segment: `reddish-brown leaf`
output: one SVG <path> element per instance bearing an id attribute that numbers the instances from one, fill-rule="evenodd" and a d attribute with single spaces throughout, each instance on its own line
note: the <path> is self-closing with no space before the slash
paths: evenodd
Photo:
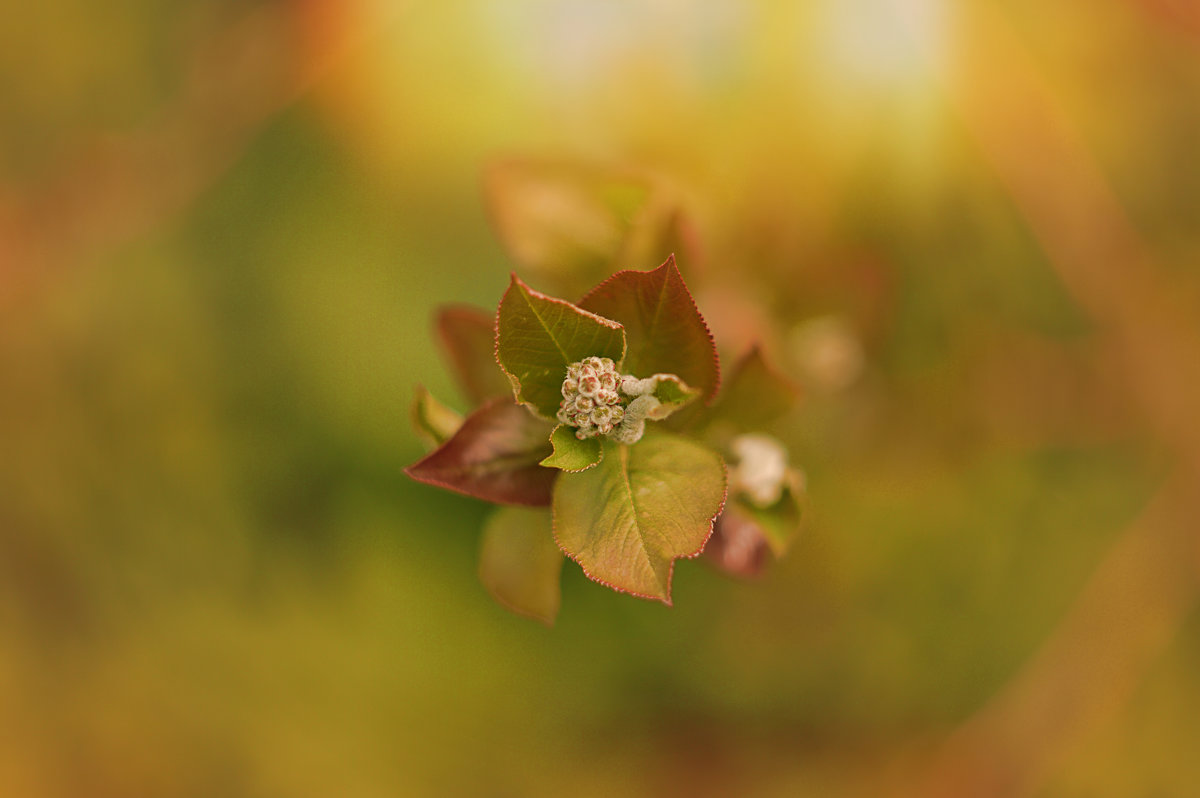
<path id="1" fill-rule="evenodd" d="M 672 254 L 660 267 L 647 272 L 629 271 L 619 272 L 593 289 L 578 305 L 586 310 L 619 322 L 625 327 L 627 348 L 623 371 L 643 378 L 659 372 L 679 375 L 688 385 L 699 389 L 705 399 L 711 398 L 718 388 L 719 373 L 716 349 L 710 332 L 682 278 Z"/>
<path id="2" fill-rule="evenodd" d="M 479 404 L 488 399 L 511 395 L 511 386 L 495 360 L 495 319 L 493 313 L 467 305 L 449 305 L 439 309 L 435 322 L 438 338 L 446 354 L 454 375 L 465 397 L 473 404 Z"/>
<path id="3" fill-rule="evenodd" d="M 771 554 L 762 525 L 737 502 L 728 502 L 724 510 L 715 523 L 713 533 L 704 550 L 704 556 L 722 570 L 737 576 L 750 578 L 760 576 Z"/>
<path id="4" fill-rule="evenodd" d="M 708 419 L 725 422 L 746 430 L 758 429 L 782 416 L 794 407 L 800 396 L 800 388 L 769 364 L 758 346 L 754 346 L 739 360 L 726 380 L 724 388 L 711 409 Z"/>
<path id="5" fill-rule="evenodd" d="M 499 504 L 543 506 L 550 504 L 553 481 L 559 470 L 538 465 L 540 461 L 552 453 L 549 437 L 554 425 L 536 417 L 525 408 L 506 398 L 489 402 L 468 416 L 454 436 L 424 458 L 405 470 L 409 476 L 419 481 Z"/>

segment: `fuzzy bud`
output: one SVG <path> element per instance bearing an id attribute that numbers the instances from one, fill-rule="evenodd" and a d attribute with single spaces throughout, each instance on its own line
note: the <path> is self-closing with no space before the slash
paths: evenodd
<path id="1" fill-rule="evenodd" d="M 563 398 L 557 416 L 560 423 L 576 428 L 576 437 L 582 439 L 609 434 L 625 415 L 616 387 L 619 383 L 620 377 L 612 360 L 608 358 L 591 357 L 569 365 L 562 387 Z"/>

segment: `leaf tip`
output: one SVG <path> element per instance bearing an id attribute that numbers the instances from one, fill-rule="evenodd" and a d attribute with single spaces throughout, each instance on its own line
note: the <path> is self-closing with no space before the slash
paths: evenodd
<path id="1" fill-rule="evenodd" d="M 540 296 L 540 293 L 533 289 L 518 275 L 516 271 L 510 271 L 510 283 L 506 295 L 511 290 L 515 289 L 526 295 L 536 295 Z"/>
<path id="2" fill-rule="evenodd" d="M 557 519 L 553 519 L 551 524 L 555 542 L 566 557 L 577 564 L 588 579 L 615 592 L 632 596 L 636 598 L 661 602 L 667 606 L 672 606 L 670 594 L 671 572 L 673 568 L 673 563 L 669 566 L 664 595 L 658 595 L 639 592 L 631 589 L 619 586 L 598 576 L 583 563 L 580 558 L 568 550 L 562 543 Z"/>

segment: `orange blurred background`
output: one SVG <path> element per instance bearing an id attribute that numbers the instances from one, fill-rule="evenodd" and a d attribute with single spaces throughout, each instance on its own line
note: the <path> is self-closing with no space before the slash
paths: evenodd
<path id="1" fill-rule="evenodd" d="M 1102 796 L 1191 796 L 1200 782 L 1200 616 L 1196 612 L 1200 551 L 1200 11 L 1173 0 L 995 4 L 971 0 L 847 0 L 732 2 L 298 0 L 254 3 L 55 0 L 8 10 L 0 30 L 0 748 L 2 796 Z M 614 268 L 656 266 L 673 249 L 728 363 L 755 340 L 807 387 L 804 405 L 773 429 L 808 475 L 808 526 L 790 554 L 758 581 L 729 580 L 697 561 L 680 564 L 672 609 L 611 593 L 566 565 L 562 614 L 553 630 L 505 613 L 474 576 L 483 504 L 407 481 L 400 470 L 423 451 L 406 421 L 414 384 L 457 402 L 428 327 L 433 308 L 450 301 L 493 307 L 515 267 L 540 289 L 570 291 Z M 579 176 L 623 185 L 618 213 L 598 219 L 554 191 Z M 673 225 L 669 240 L 644 235 L 649 218 Z"/>

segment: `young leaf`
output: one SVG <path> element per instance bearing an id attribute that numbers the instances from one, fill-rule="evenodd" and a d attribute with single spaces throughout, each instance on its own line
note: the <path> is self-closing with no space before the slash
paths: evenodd
<path id="1" fill-rule="evenodd" d="M 498 309 L 496 328 L 496 357 L 511 382 L 517 400 L 529 405 L 546 418 L 554 418 L 562 398 L 561 389 L 568 365 L 590 356 L 607 357 L 619 363 L 625 355 L 625 333 L 620 324 L 581 309 L 565 301 L 547 296 L 531 289 L 514 274 Z"/>
<path id="2" fill-rule="evenodd" d="M 417 436 L 430 447 L 435 447 L 445 442 L 462 426 L 463 418 L 460 414 L 435 399 L 424 386 L 417 385 L 410 408 L 410 419 Z"/>
<path id="3" fill-rule="evenodd" d="M 507 397 L 511 391 L 511 387 L 495 360 L 495 319 L 493 315 L 481 309 L 466 305 L 452 305 L 439 308 L 435 322 L 437 335 L 465 397 L 474 404 L 479 404 L 490 398 Z"/>
<path id="4" fill-rule="evenodd" d="M 674 559 L 698 555 L 711 533 L 713 521 L 724 503 L 726 487 L 723 462 L 715 452 L 685 438 L 657 430 L 632 447 L 604 441 L 604 457 L 598 466 L 577 474 L 563 474 L 555 485 L 553 503 L 555 537 L 561 549 L 580 564 L 588 577 L 612 588 L 670 604 L 670 588 Z"/>
<path id="5" fill-rule="evenodd" d="M 619 272 L 593 289 L 579 304 L 584 309 L 619 322 L 625 326 L 628 344 L 623 372 L 640 376 L 656 373 L 675 373 L 688 384 L 699 389 L 706 399 L 715 394 L 719 381 L 717 355 L 712 337 L 683 280 L 672 255 L 659 267 L 649 272 L 627 271 Z"/>
<path id="6" fill-rule="evenodd" d="M 711 409 L 708 418 L 730 423 L 741 429 L 758 429 L 787 413 L 799 399 L 800 390 L 796 385 L 780 374 L 767 362 L 759 347 L 755 346 L 736 364 L 722 391 Z"/>
<path id="7" fill-rule="evenodd" d="M 641 380 L 627 375 L 620 382 L 620 392 L 635 398 L 625 407 L 624 417 L 611 437 L 619 443 L 632 444 L 640 440 L 645 429 L 645 420 L 664 420 L 699 396 L 699 391 L 688 386 L 674 374 L 656 374 Z"/>
<path id="8" fill-rule="evenodd" d="M 530 509 L 514 507 L 499 507 L 487 520 L 482 534 L 479 567 L 479 577 L 484 586 L 497 601 L 512 611 L 552 625 L 558 612 L 560 603 L 560 581 L 563 556 L 554 540 L 550 512 L 544 509 Z"/>
<path id="9" fill-rule="evenodd" d="M 603 455 L 600 439 L 595 437 L 581 440 L 576 437 L 574 428 L 564 425 L 560 425 L 552 431 L 550 442 L 553 448 L 553 454 L 541 461 L 542 466 L 557 468 L 569 472 L 577 472 L 585 470 L 598 464 Z"/>
<path id="10" fill-rule="evenodd" d="M 551 451 L 548 440 L 552 425 L 530 414 L 528 410 L 505 399 L 487 403 L 467 417 L 460 429 L 436 450 L 404 471 L 411 477 L 424 483 L 446 488 L 477 498 L 501 504 L 543 506 L 550 503 L 553 481 L 559 471 L 538 465 Z"/>
<path id="11" fill-rule="evenodd" d="M 699 389 L 693 388 L 672 374 L 655 374 L 656 385 L 652 393 L 661 404 L 648 414 L 649 418 L 657 420 L 665 419 L 701 395 Z"/>

